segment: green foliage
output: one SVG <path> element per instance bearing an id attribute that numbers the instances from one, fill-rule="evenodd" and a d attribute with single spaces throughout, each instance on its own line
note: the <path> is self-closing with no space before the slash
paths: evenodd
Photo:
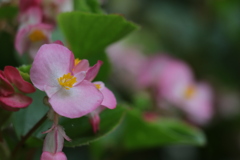
<path id="1" fill-rule="evenodd" d="M 33 98 L 33 103 L 25 109 L 22 109 L 17 112 L 15 112 L 13 113 L 11 118 L 12 118 L 13 125 L 15 129 L 16 133 L 19 138 L 27 133 L 41 118 L 45 115 L 49 108 L 43 105 L 43 98 L 46 94 L 45 93 L 38 90 L 36 92 L 28 95 L 28 96 Z M 48 127 L 47 125 L 46 128 Z"/>
<path id="2" fill-rule="evenodd" d="M 31 83 L 30 74 L 29 76 L 30 73 L 31 65 L 23 65 L 18 68 L 17 69 L 19 70 L 20 74 L 24 80 Z"/>
<path id="3" fill-rule="evenodd" d="M 0 19 L 10 19 L 15 18 L 18 12 L 18 7 L 16 6 L 4 6 L 0 7 Z"/>
<path id="4" fill-rule="evenodd" d="M 131 32 L 137 29 L 138 27 L 132 23 L 126 20 L 120 15 L 111 15 L 97 14 L 78 12 L 72 12 L 70 13 L 63 13 L 58 16 L 58 23 L 61 30 L 65 36 L 67 43 L 77 58 L 85 59 L 89 60 L 91 65 L 95 64 L 99 60 L 103 60 L 104 64 L 99 74 L 100 75 L 99 79 L 104 80 L 106 77 L 110 69 L 110 66 L 105 53 L 105 48 L 109 45 L 119 40 Z"/>
<path id="5" fill-rule="evenodd" d="M 127 115 L 125 122 L 126 122 L 123 135 L 124 137 L 123 143 L 126 148 L 131 149 L 138 149 L 148 147 L 165 146 L 163 145 L 180 144 L 201 145 L 205 144 L 205 138 L 202 132 L 196 128 L 195 128 L 180 121 L 172 119 L 159 118 L 158 120 L 149 122 L 145 121 L 140 111 L 134 110 L 130 110 Z"/>
<path id="6" fill-rule="evenodd" d="M 95 13 L 103 13 L 103 12 L 97 0 L 74 0 L 74 9 L 78 11 L 88 12 Z"/>
<path id="7" fill-rule="evenodd" d="M 61 122 L 59 123 L 65 128 L 66 134 L 73 140 L 70 142 L 65 142 L 65 146 L 72 147 L 84 145 L 89 144 L 89 143 L 97 140 L 108 134 L 115 129 L 122 120 L 124 116 L 124 108 L 120 106 L 117 106 L 117 108 L 113 110 L 107 109 L 103 111 L 100 115 L 101 120 L 100 125 L 100 131 L 96 134 L 93 133 L 91 126 L 89 122 L 89 118 L 87 117 L 83 117 L 75 119 L 71 119 L 63 118 Z"/>

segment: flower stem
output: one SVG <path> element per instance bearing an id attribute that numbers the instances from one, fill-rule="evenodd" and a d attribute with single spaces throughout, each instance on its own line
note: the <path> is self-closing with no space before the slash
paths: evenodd
<path id="1" fill-rule="evenodd" d="M 39 123 L 36 123 L 30 131 L 24 136 L 22 138 L 16 146 L 12 152 L 11 157 L 12 160 L 15 160 L 15 158 L 19 150 L 28 138 L 43 124 L 41 123 L 44 123 L 47 118 L 47 114 L 46 114 L 37 122 Z"/>

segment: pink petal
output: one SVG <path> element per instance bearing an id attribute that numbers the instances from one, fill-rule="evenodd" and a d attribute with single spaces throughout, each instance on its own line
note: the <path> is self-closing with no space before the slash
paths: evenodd
<path id="1" fill-rule="evenodd" d="M 67 90 L 63 88 L 56 93 L 51 97 L 50 96 L 49 102 L 52 106 L 53 110 L 60 115 L 65 117 L 72 118 L 77 118 L 85 115 L 96 109 L 101 103 L 103 99 L 103 96 L 101 92 L 91 83 L 85 80 L 79 84 L 68 90 Z"/>
<path id="2" fill-rule="evenodd" d="M 30 77 L 33 83 L 38 89 L 43 90 L 45 85 L 50 86 L 59 86 L 58 79 L 59 78 L 66 74 L 70 73 L 72 71 L 74 58 L 72 52 L 65 47 L 61 45 L 55 44 L 45 44 L 39 49 L 32 65 L 32 67 L 30 71 Z"/>
<path id="3" fill-rule="evenodd" d="M 90 122 L 92 126 L 93 131 L 95 134 L 99 131 L 100 119 L 99 114 L 98 113 L 94 113 L 92 114 L 91 112 L 90 117 Z"/>
<path id="4" fill-rule="evenodd" d="M 52 131 L 48 133 L 46 137 L 45 137 L 43 149 L 44 152 L 49 152 L 55 154 L 53 153 L 61 152 L 63 148 L 64 141 L 64 137 L 60 134 L 58 126 L 56 126 Z"/>
<path id="5" fill-rule="evenodd" d="M 14 89 L 10 83 L 5 77 L 3 71 L 0 71 L 0 97 L 1 95 L 5 96 L 8 96 L 14 93 Z"/>
<path id="6" fill-rule="evenodd" d="M 67 160 L 67 159 L 66 155 L 62 152 L 55 153 L 55 154 L 47 152 L 43 152 L 41 156 L 40 160 Z"/>
<path id="7" fill-rule="evenodd" d="M 15 93 L 9 96 L 5 97 L 0 96 L 0 102 L 5 106 L 7 106 L 13 108 L 24 108 L 28 106 L 32 103 L 32 98 L 26 96 L 19 93 Z"/>
<path id="8" fill-rule="evenodd" d="M 45 85 L 44 90 L 46 93 L 48 97 L 50 97 L 62 88 L 60 85 L 54 86 L 49 86 Z"/>
<path id="9" fill-rule="evenodd" d="M 7 79 L 13 84 L 22 92 L 27 93 L 32 93 L 36 91 L 32 84 L 24 80 L 21 76 L 18 70 L 14 67 L 10 66 L 6 66 L 4 69 L 4 73 Z"/>
<path id="10" fill-rule="evenodd" d="M 29 26 L 25 26 L 25 27 L 18 30 L 17 33 L 16 37 L 15 38 L 15 43 L 14 41 L 15 48 L 20 55 L 21 55 L 25 52 L 26 52 L 28 48 L 30 45 L 30 43 L 27 36 L 28 36 L 29 31 L 30 33 L 31 27 Z"/>
<path id="11" fill-rule="evenodd" d="M 57 40 L 52 43 L 58 44 L 64 46 L 63 42 L 59 40 Z"/>
<path id="12" fill-rule="evenodd" d="M 110 109 L 114 109 L 116 107 L 117 103 L 116 99 L 113 93 L 106 87 L 105 86 L 102 82 L 94 82 L 94 84 L 96 84 L 100 85 L 100 91 L 103 95 L 104 98 L 101 104 L 101 105 L 106 107 Z"/>
<path id="13" fill-rule="evenodd" d="M 32 24 L 36 24 L 41 23 L 43 15 L 42 11 L 40 7 L 41 6 L 33 6 L 29 8 L 26 11 L 22 12 L 20 12 L 20 14 L 18 18 L 19 18 L 19 23 L 21 24 L 20 27 L 21 28 L 27 25 Z"/>
<path id="14" fill-rule="evenodd" d="M 86 72 L 84 71 L 82 71 L 74 75 L 77 79 L 77 83 L 74 84 L 75 86 L 82 82 L 85 78 L 86 76 Z"/>
<path id="15" fill-rule="evenodd" d="M 84 60 L 79 61 L 81 62 L 79 63 L 74 67 L 73 72 L 73 73 L 77 73 L 83 71 L 87 71 L 89 68 L 89 64 L 88 60 L 82 59 Z"/>
<path id="16" fill-rule="evenodd" d="M 186 100 L 184 104 L 182 104 L 181 108 L 187 113 L 189 118 L 194 122 L 198 124 L 203 125 L 207 123 L 211 118 L 213 114 L 213 103 L 212 94 L 212 90 L 210 86 L 204 83 L 199 83 L 201 84 L 197 84 L 196 88 L 196 92 L 192 98 L 188 100 Z"/>
<path id="17" fill-rule="evenodd" d="M 98 60 L 98 62 L 92 67 L 87 71 L 87 74 L 85 79 L 89 81 L 91 81 L 95 78 L 98 73 L 100 68 L 103 63 L 102 61 Z"/>

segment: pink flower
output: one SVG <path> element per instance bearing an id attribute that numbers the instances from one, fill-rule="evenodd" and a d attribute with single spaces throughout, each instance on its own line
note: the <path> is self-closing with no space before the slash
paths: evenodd
<path id="1" fill-rule="evenodd" d="M 159 82 L 159 89 L 162 97 L 170 103 L 173 104 L 183 110 L 187 115 L 189 119 L 198 124 L 206 124 L 211 118 L 213 113 L 212 108 L 212 93 L 211 89 L 207 84 L 203 83 L 196 83 L 193 78 L 190 68 L 184 63 L 180 61 L 174 60 L 169 63 L 167 67 L 162 71 L 161 76 Z"/>
<path id="2" fill-rule="evenodd" d="M 23 93 L 31 93 L 35 92 L 35 89 L 31 83 L 24 81 L 17 69 L 11 66 L 6 66 L 4 69 L 4 71 L 0 71 L 0 106 L 5 109 L 11 111 L 17 111 L 22 108 L 24 108 L 28 106 L 32 103 L 32 99 L 31 98 L 24 95 Z M 16 88 L 18 91 L 17 93 L 15 90 Z"/>
<path id="3" fill-rule="evenodd" d="M 54 125 L 51 130 L 50 130 L 45 138 L 43 148 L 43 152 L 41 156 L 40 160 L 67 160 L 67 158 L 65 154 L 62 151 L 64 143 L 64 139 L 68 140 L 68 141 L 70 140 L 67 136 L 64 130 L 61 126 L 57 125 L 56 126 Z"/>
<path id="4" fill-rule="evenodd" d="M 96 88 L 94 84 L 85 79 L 92 72 L 86 73 L 85 69 L 82 65 L 83 62 L 76 65 L 75 64 L 74 56 L 70 50 L 63 46 L 58 44 L 44 44 L 38 51 L 31 68 L 30 73 L 30 77 L 35 87 L 41 90 L 46 92 L 49 98 L 49 102 L 56 113 L 62 116 L 70 118 L 77 118 L 85 115 L 96 109 L 99 105 L 100 106 L 103 100 L 103 96 L 101 92 Z"/>
<path id="5" fill-rule="evenodd" d="M 40 24 L 28 25 L 27 25 L 19 29 L 16 36 L 15 41 L 15 47 L 19 54 L 21 55 L 27 52 L 29 52 L 30 55 L 33 59 L 35 56 L 37 51 L 40 47 L 42 45 L 50 42 L 51 33 L 53 29 L 53 26 L 47 24 L 39 23 Z"/>
<path id="6" fill-rule="evenodd" d="M 142 63 L 140 68 L 141 72 L 139 72 L 138 79 L 138 83 L 141 88 L 148 88 L 152 87 L 156 88 L 157 84 L 158 86 L 160 76 L 161 76 L 163 70 L 166 69 L 168 64 L 174 60 L 169 57 L 169 56 L 162 54 L 160 55 L 156 55 L 148 58 Z"/>
<path id="7" fill-rule="evenodd" d="M 93 111 L 89 114 L 90 120 L 94 133 L 96 133 L 99 129 L 100 119 L 99 115 L 101 111 L 105 109 L 106 107 L 110 109 L 114 109 L 115 108 L 117 103 L 114 94 L 106 87 L 105 86 L 103 82 L 99 81 L 97 82 L 93 82 L 93 83 L 100 92 L 101 92 L 103 96 L 103 100 L 99 107 Z M 85 60 L 75 60 L 75 67 L 73 71 L 75 73 L 82 72 L 80 71 L 85 71 L 86 73 L 86 75 L 85 80 L 92 81 L 96 76 L 102 64 L 102 61 L 99 61 L 92 67 L 89 66 L 89 62 L 88 61 L 84 59 Z"/>

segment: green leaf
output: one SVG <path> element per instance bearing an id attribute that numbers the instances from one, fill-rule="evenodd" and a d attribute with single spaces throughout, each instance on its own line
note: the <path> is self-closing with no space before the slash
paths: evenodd
<path id="1" fill-rule="evenodd" d="M 31 65 L 23 65 L 17 68 L 17 69 L 22 72 L 25 73 L 30 74 Z"/>
<path id="2" fill-rule="evenodd" d="M 138 27 L 132 23 L 126 20 L 122 16 L 116 15 L 111 15 L 95 14 L 79 12 L 73 12 L 69 13 L 63 13 L 58 16 L 58 23 L 61 30 L 65 36 L 67 43 L 75 55 L 76 58 L 84 59 L 88 59 L 91 65 L 96 64 L 97 60 L 101 60 L 105 63 L 99 73 L 100 77 L 97 79 L 102 79 L 107 76 L 110 69 L 110 65 L 104 50 L 109 45 L 119 40 L 134 30 L 136 30 Z"/>
<path id="3" fill-rule="evenodd" d="M 23 65 L 17 68 L 19 70 L 20 74 L 24 80 L 31 83 L 30 75 L 29 75 L 31 67 L 31 65 Z"/>
<path id="4" fill-rule="evenodd" d="M 24 135 L 42 118 L 46 113 L 49 109 L 49 108 L 44 105 L 43 102 L 43 98 L 46 94 L 44 92 L 37 90 L 36 92 L 28 95 L 30 97 L 32 97 L 33 101 L 33 102 L 31 105 L 24 109 L 22 109 L 17 112 L 15 112 L 13 113 L 11 118 L 12 118 L 13 125 L 15 129 L 16 133 L 19 138 Z"/>
<path id="5" fill-rule="evenodd" d="M 99 3 L 97 0 L 74 0 L 74 9 L 78 11 L 88 12 L 95 13 L 103 13 L 103 12 Z"/>
<path id="6" fill-rule="evenodd" d="M 153 147 L 176 144 L 203 145 L 205 144 L 205 138 L 203 133 L 199 130 L 178 120 L 172 119 L 159 118 L 159 120 L 148 122 L 144 120 L 142 115 L 140 111 L 132 110 L 128 112 L 125 120 L 126 124 L 124 134 L 124 138 L 123 143 L 126 148 L 131 149 L 137 149 L 149 147 Z"/>
<path id="7" fill-rule="evenodd" d="M 0 19 L 11 19 L 16 17 L 18 12 L 18 7 L 16 6 L 4 6 L 0 7 Z"/>
<path id="8" fill-rule="evenodd" d="M 66 133 L 72 140 L 71 142 L 65 142 L 65 146 L 69 147 L 73 147 L 78 146 L 89 144 L 89 143 L 97 140 L 108 134 L 115 129 L 122 120 L 124 116 L 125 110 L 122 106 L 117 106 L 117 108 L 112 110 L 108 109 L 105 109 L 100 115 L 101 120 L 100 125 L 100 131 L 96 134 L 93 133 L 88 117 L 83 117 L 75 119 L 71 119 L 63 118 L 62 119 L 60 123 L 64 128 Z"/>
<path id="9" fill-rule="evenodd" d="M 99 53 L 105 49 L 110 44 L 119 40 L 137 28 L 137 26 L 130 22 L 126 20 L 121 16 L 117 15 L 106 15 L 94 14 L 79 12 L 73 12 L 69 13 L 63 13 L 58 16 L 58 23 L 65 36 L 67 41 L 75 55 L 80 58 L 87 58 L 93 56 L 99 56 Z"/>

